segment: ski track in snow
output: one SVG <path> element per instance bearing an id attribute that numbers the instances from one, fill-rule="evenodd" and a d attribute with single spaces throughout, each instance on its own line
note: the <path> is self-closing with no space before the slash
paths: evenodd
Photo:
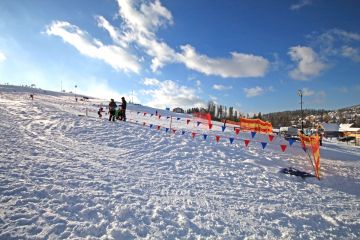
<path id="1" fill-rule="evenodd" d="M 188 131 L 185 135 L 168 133 L 130 122 L 111 122 L 96 118 L 97 109 L 89 103 L 75 103 L 70 97 L 49 94 L 36 94 L 34 102 L 28 99 L 29 92 L 4 92 L 3 86 L 0 97 L 0 159 L 0 239 L 180 239 L 358 239 L 360 235 L 360 157 L 359 148 L 352 148 L 326 143 L 322 151 L 322 181 L 311 178 L 304 179 L 279 173 L 281 167 L 292 166 L 308 171 L 312 171 L 305 154 L 294 147 L 284 153 L 270 144 L 264 151 L 259 144 L 251 143 L 247 149 L 240 140 L 230 144 L 223 139 L 218 143 L 213 139 L 205 141 L 200 137 L 193 139 Z M 81 117 L 85 104 L 91 110 L 90 117 Z M 128 118 L 138 118 L 139 122 L 145 121 L 134 112 L 129 111 Z M 185 124 L 182 128 L 190 128 Z"/>

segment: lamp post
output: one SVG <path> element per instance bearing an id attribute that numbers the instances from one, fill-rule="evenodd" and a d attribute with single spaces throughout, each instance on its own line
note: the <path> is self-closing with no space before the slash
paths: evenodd
<path id="1" fill-rule="evenodd" d="M 299 95 L 297 96 L 300 96 L 301 113 L 301 127 L 302 133 L 304 129 L 303 128 L 303 111 L 302 106 L 303 102 L 302 100 L 303 94 L 302 90 L 298 90 L 297 94 Z"/>

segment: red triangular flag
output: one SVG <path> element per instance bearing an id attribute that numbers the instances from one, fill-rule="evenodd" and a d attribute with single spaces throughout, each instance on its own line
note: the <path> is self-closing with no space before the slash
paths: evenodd
<path id="1" fill-rule="evenodd" d="M 159 115 L 158 117 L 160 120 L 161 116 L 161 115 Z"/>
<path id="2" fill-rule="evenodd" d="M 175 135 L 176 131 L 176 130 L 174 129 L 172 130 Z"/>
<path id="3" fill-rule="evenodd" d="M 220 138 L 220 136 L 216 136 L 216 141 L 219 142 Z"/>
<path id="4" fill-rule="evenodd" d="M 284 152 L 286 149 L 287 145 L 280 145 L 281 147 L 282 152 Z"/>
<path id="5" fill-rule="evenodd" d="M 189 124 L 190 120 L 188 118 L 187 120 L 187 124 Z"/>
<path id="6" fill-rule="evenodd" d="M 144 116 L 148 113 L 144 112 Z"/>
<path id="7" fill-rule="evenodd" d="M 239 134 L 240 130 L 241 129 L 237 128 L 235 130 L 237 136 Z"/>
<path id="8" fill-rule="evenodd" d="M 274 135 L 268 135 L 270 141 L 271 143 L 274 138 Z"/>
<path id="9" fill-rule="evenodd" d="M 192 132 L 192 138 L 194 138 L 196 134 L 195 132 Z"/>
<path id="10" fill-rule="evenodd" d="M 146 122 L 143 122 L 144 127 L 146 124 Z"/>
<path id="11" fill-rule="evenodd" d="M 158 125 L 157 128 L 157 130 L 160 130 L 160 125 Z"/>
<path id="12" fill-rule="evenodd" d="M 247 147 L 250 141 L 251 140 L 244 140 L 245 146 Z"/>
<path id="13" fill-rule="evenodd" d="M 209 129 L 212 129 L 213 124 L 209 123 Z"/>

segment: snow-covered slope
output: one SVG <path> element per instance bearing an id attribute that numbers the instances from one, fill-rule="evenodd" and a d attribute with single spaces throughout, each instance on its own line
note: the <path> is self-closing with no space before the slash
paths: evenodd
<path id="1" fill-rule="evenodd" d="M 92 99 L 88 102 L 75 102 L 73 97 L 51 92 L 37 92 L 33 101 L 29 99 L 29 91 L 7 86 L 0 86 L 0 239 L 221 239 L 358 239 L 360 235 L 360 150 L 327 142 L 321 150 L 322 157 L 321 182 L 314 178 L 302 178 L 279 173 L 280 168 L 292 166 L 312 173 L 312 169 L 307 156 L 296 143 L 282 152 L 279 145 L 288 143 L 283 139 L 276 138 L 270 143 L 267 136 L 258 134 L 252 139 L 249 133 L 244 132 L 236 136 L 229 126 L 223 133 L 219 123 L 215 123 L 211 131 L 204 123 L 197 126 L 195 118 L 187 125 L 188 116 L 173 114 L 159 110 L 160 117 L 151 114 L 154 109 L 132 105 L 128 107 L 128 122 L 113 122 L 97 118 L 96 110 L 100 100 Z M 268 144 L 264 150 L 260 143 L 267 140 Z M 246 148 L 243 139 L 252 140 Z M 233 144 L 229 143 L 229 137 L 235 137 Z M 209 135 L 207 139 L 202 138 L 204 133 Z M 219 143 L 215 139 L 216 135 L 220 136 Z M 197 134 L 192 138 L 192 132 Z"/>

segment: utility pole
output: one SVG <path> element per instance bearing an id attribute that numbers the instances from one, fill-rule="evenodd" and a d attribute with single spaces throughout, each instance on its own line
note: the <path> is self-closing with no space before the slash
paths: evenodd
<path id="1" fill-rule="evenodd" d="M 303 94 L 302 90 L 298 90 L 298 96 L 300 96 L 301 113 L 301 129 L 303 134 L 304 130 L 303 132 L 304 129 L 303 124 L 303 110 L 302 106 L 303 102 L 302 97 L 303 99 Z"/>

